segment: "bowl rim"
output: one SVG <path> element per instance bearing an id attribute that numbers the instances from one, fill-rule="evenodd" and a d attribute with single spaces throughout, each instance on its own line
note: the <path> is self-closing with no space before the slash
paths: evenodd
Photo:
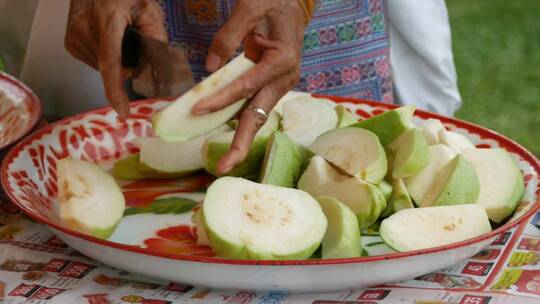
<path id="1" fill-rule="evenodd" d="M 30 133 L 31 133 L 41 120 L 43 111 L 42 102 L 34 92 L 26 85 L 21 81 L 15 77 L 11 75 L 4 72 L 0 71 L 0 81 L 4 81 L 21 89 L 28 96 L 31 103 L 30 107 L 34 107 L 36 115 L 32 117 L 30 123 L 27 124 L 27 126 L 23 132 L 17 136 L 11 141 L 7 142 L 3 145 L 0 145 L 0 149 L 7 147 L 17 142 Z"/>
<path id="2" fill-rule="evenodd" d="M 8 168 L 24 147 L 48 134 L 56 125 L 63 125 L 91 114 L 104 114 L 114 110 L 109 106 L 61 119 L 40 129 L 28 136 L 18 143 L 8 152 L 1 165 L 0 176 L 5 193 L 11 202 L 26 215 L 35 220 L 67 235 L 95 243 L 106 247 L 162 258 L 181 261 L 233 265 L 258 266 L 294 266 L 350 264 L 376 262 L 405 258 L 418 255 L 432 254 L 464 247 L 490 239 L 502 234 L 532 217 L 540 208 L 540 195 L 536 198 L 529 210 L 519 217 L 487 233 L 459 242 L 424 249 L 373 256 L 336 259 L 281 260 L 237 260 L 215 257 L 202 257 L 179 254 L 171 254 L 153 251 L 137 246 L 123 244 L 97 238 L 65 227 L 46 218 L 19 204 L 8 180 L 9 175 Z M 424 119 L 433 118 L 467 129 L 483 138 L 495 138 L 507 151 L 510 147 L 512 152 L 519 154 L 525 161 L 529 163 L 538 176 L 540 172 L 540 162 L 531 152 L 512 140 L 496 132 L 472 123 L 421 110 L 416 110 L 415 115 Z M 314 96 L 327 98 L 339 103 L 346 102 L 386 108 L 387 110 L 399 107 L 398 105 L 386 104 L 375 101 L 354 98 L 319 95 Z M 147 104 L 152 104 L 166 100 L 149 99 L 132 102 L 131 107 Z M 540 189 L 540 181 L 535 190 L 536 194 Z"/>

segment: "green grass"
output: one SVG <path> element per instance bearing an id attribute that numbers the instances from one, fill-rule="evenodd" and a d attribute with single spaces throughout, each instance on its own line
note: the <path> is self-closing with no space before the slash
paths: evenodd
<path id="1" fill-rule="evenodd" d="M 540 157 L 540 1 L 532 0 L 451 0 L 447 2 L 452 30 L 454 54 L 459 80 L 459 86 L 463 101 L 463 106 L 456 117 L 479 124 L 501 133 L 518 142 Z"/>
<path id="2" fill-rule="evenodd" d="M 0 57 L 0 71 L 5 71 L 6 69 L 4 63 L 2 59 L 2 57 Z"/>

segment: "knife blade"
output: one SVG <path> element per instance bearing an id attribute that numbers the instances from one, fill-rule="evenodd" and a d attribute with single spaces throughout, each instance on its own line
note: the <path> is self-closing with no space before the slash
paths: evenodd
<path id="1" fill-rule="evenodd" d="M 195 85 L 192 72 L 185 50 L 179 47 L 175 47 L 139 32 L 134 26 L 128 26 L 125 31 L 122 42 L 122 66 L 134 69 L 133 87 L 135 91 L 149 98 L 175 98 L 181 95 L 190 89 Z"/>

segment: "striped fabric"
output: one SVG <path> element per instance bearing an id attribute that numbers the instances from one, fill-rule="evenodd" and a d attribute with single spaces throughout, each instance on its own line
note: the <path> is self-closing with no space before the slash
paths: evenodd
<path id="1" fill-rule="evenodd" d="M 384 0 L 319 0 L 312 20 L 305 32 L 302 63 L 302 76 L 297 89 L 314 93 L 365 98 L 389 103 L 393 102 L 392 82 L 390 75 L 388 33 Z M 174 44 L 183 46 L 188 52 L 194 75 L 197 80 L 207 75 L 204 66 L 205 56 L 214 34 L 226 21 L 235 3 L 235 0 L 158 0 L 166 15 L 166 26 L 168 30 L 170 41 Z"/>

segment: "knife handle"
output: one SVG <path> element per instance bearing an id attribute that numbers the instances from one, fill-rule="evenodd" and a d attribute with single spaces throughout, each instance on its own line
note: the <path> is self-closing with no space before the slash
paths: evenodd
<path id="1" fill-rule="evenodd" d="M 135 68 L 138 66 L 141 50 L 141 37 L 139 33 L 135 27 L 128 25 L 125 30 L 122 41 L 122 66 L 126 68 Z"/>

